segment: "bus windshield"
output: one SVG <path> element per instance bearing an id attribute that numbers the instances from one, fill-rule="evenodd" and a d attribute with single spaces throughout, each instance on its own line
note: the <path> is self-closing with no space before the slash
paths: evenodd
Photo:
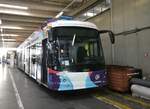
<path id="1" fill-rule="evenodd" d="M 98 30 L 88 28 L 74 27 L 57 27 L 52 29 L 52 36 L 53 36 L 56 43 L 57 43 L 58 49 L 58 62 L 59 64 L 57 70 L 63 71 L 63 70 L 79 72 L 88 71 L 99 70 L 103 68 L 104 68 L 104 59 L 103 52 L 100 39 Z"/>

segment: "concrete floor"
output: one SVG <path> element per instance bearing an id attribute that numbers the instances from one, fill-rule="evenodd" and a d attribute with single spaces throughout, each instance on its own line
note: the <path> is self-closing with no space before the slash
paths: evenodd
<path id="1" fill-rule="evenodd" d="M 120 94 L 110 91 L 104 91 L 101 89 L 93 90 L 75 91 L 77 92 L 60 93 L 51 91 L 44 87 L 40 86 L 34 81 L 22 72 L 19 70 L 15 68 L 10 68 L 6 65 L 4 65 L 0 64 L 0 109 L 61 109 L 111 109 L 115 109 L 119 108 L 126 109 L 150 109 L 150 101 L 140 99 L 131 97 L 130 95 L 124 95 Z"/>

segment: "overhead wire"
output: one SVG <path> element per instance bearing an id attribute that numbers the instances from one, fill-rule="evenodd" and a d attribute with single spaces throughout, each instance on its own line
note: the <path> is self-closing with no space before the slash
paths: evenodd
<path id="1" fill-rule="evenodd" d="M 56 18 L 58 18 L 63 15 L 65 10 L 71 6 L 76 0 L 72 0 L 63 10 L 62 8 L 62 11 L 58 13 L 55 17 Z"/>

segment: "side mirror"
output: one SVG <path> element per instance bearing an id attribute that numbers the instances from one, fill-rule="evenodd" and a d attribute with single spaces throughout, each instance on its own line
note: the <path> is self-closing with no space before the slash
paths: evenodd
<path id="1" fill-rule="evenodd" d="M 100 34 L 108 33 L 110 38 L 111 43 L 114 44 L 115 42 L 115 37 L 113 32 L 109 30 L 100 30 L 99 33 Z"/>

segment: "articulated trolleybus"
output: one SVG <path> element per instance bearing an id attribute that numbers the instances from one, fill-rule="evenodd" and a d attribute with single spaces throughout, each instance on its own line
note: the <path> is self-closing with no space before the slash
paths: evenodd
<path id="1" fill-rule="evenodd" d="M 109 34 L 112 43 L 114 43 L 114 37 L 112 32 L 107 30 L 99 31 L 97 27 L 93 24 L 88 22 L 77 21 L 71 20 L 57 20 L 48 23 L 44 28 L 34 32 L 18 47 L 18 59 L 17 63 L 19 69 L 23 70 L 26 74 L 33 78 L 39 83 L 47 87 L 52 90 L 61 91 L 74 90 L 91 88 L 102 87 L 107 84 L 107 71 L 106 73 L 103 51 L 100 38 L 100 34 L 107 33 Z"/>

